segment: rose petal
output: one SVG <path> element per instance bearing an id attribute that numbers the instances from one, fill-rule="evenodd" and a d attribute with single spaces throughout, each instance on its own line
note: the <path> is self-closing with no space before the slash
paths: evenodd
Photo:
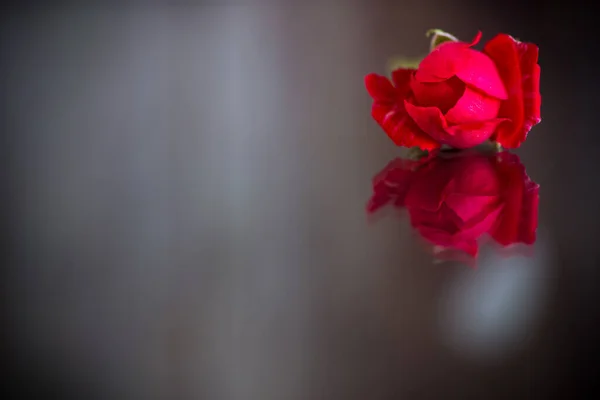
<path id="1" fill-rule="evenodd" d="M 487 156 L 476 153 L 462 153 L 463 156 L 436 158 L 420 168 L 413 178 L 405 203 L 410 212 L 411 223 L 425 239 L 438 246 L 457 249 L 475 256 L 478 250 L 477 239 L 492 229 L 503 207 L 499 193 L 501 189 L 496 174 L 493 163 Z"/>
<path id="2" fill-rule="evenodd" d="M 401 103 L 397 104 L 393 104 L 379 103 L 375 102 L 372 107 L 372 116 L 384 130 L 390 139 L 398 146 L 411 147 L 418 147 L 424 150 L 431 150 L 440 147 L 440 144 L 421 130 L 408 115 Z"/>
<path id="3" fill-rule="evenodd" d="M 479 215 L 482 210 L 488 209 L 498 202 L 499 196 L 482 196 L 454 193 L 452 193 L 446 198 L 445 203 L 456 215 L 460 221 L 460 225 L 462 225 Z"/>
<path id="4" fill-rule="evenodd" d="M 481 37 L 480 30 L 470 45 L 464 42 L 449 42 L 441 44 L 432 51 L 422 60 L 416 73 L 417 80 L 421 82 L 439 82 L 448 79 L 456 74 L 457 68 L 461 67 L 464 60 L 462 56 L 462 50 L 473 46 L 478 43 Z"/>
<path id="5" fill-rule="evenodd" d="M 500 105 L 500 100 L 488 96 L 477 90 L 475 90 L 467 86 L 464 91 L 464 93 L 450 110 L 445 113 L 446 120 L 450 123 L 460 124 L 466 122 L 480 122 L 496 118 Z"/>
<path id="6" fill-rule="evenodd" d="M 393 102 L 396 98 L 396 93 L 395 89 L 390 81 L 386 77 L 375 74 L 368 74 L 365 78 L 365 85 L 367 90 L 370 95 L 374 100 L 383 101 Z"/>
<path id="7" fill-rule="evenodd" d="M 490 161 L 488 156 L 484 154 L 468 155 L 455 159 L 453 171 L 453 179 L 447 190 L 451 193 L 474 196 L 497 196 L 500 191 L 500 184 L 494 168 L 494 164 Z"/>
<path id="8" fill-rule="evenodd" d="M 416 79 L 420 82 L 440 82 L 448 79 L 457 74 L 458 70 L 463 68 L 465 61 L 464 52 L 467 48 L 465 44 L 461 42 L 451 42 L 440 45 L 435 49 L 421 61 L 415 75 Z"/>
<path id="9" fill-rule="evenodd" d="M 398 95 L 404 98 L 410 91 L 410 83 L 415 72 L 415 69 L 397 69 L 392 72 L 392 80 L 396 89 Z"/>
<path id="10" fill-rule="evenodd" d="M 423 59 L 415 75 L 418 82 L 440 82 L 456 76 L 462 81 L 469 85 L 482 91 L 490 96 L 502 99 L 507 99 L 507 94 L 504 84 L 499 75 L 495 64 L 489 57 L 482 53 L 470 48 L 473 44 L 469 44 L 462 42 L 448 42 L 439 46 Z M 479 34 L 474 43 L 478 42 Z"/>
<path id="11" fill-rule="evenodd" d="M 444 194 L 447 186 L 452 180 L 454 171 L 450 168 L 440 169 L 438 160 L 433 160 L 432 162 L 424 166 L 419 172 L 417 176 L 412 183 L 411 190 L 407 195 L 405 201 L 406 206 L 410 208 L 419 208 L 427 211 L 434 212 L 438 211 L 445 199 Z"/>
<path id="12" fill-rule="evenodd" d="M 490 96 L 500 99 L 506 99 L 508 95 L 504 84 L 500 77 L 495 64 L 491 59 L 481 52 L 471 49 L 466 49 L 462 52 L 465 59 L 464 65 L 457 71 L 456 76 L 468 85 L 478 89 Z"/>
<path id="13" fill-rule="evenodd" d="M 371 112 L 372 117 L 375 119 L 394 143 L 399 146 L 412 147 L 419 147 L 425 150 L 429 150 L 441 147 L 438 143 L 421 130 L 407 114 L 404 105 L 404 99 L 410 90 L 409 82 L 413 72 L 412 70 L 396 70 L 393 75 L 395 81 L 399 87 L 394 87 L 388 79 L 382 76 L 374 74 L 370 74 L 365 77 L 365 84 L 369 94 L 373 97 L 374 101 Z"/>
<path id="14" fill-rule="evenodd" d="M 539 90 L 540 68 L 537 64 L 538 54 L 538 49 L 536 45 L 529 43 L 522 43 L 517 41 L 509 35 L 499 34 L 487 43 L 484 48 L 484 52 L 494 61 L 509 93 L 509 98 L 500 105 L 499 117 L 511 119 L 500 126 L 494 138 L 506 148 L 515 148 L 520 146 L 533 126 L 541 121 L 540 113 L 541 101 Z"/>
<path id="15" fill-rule="evenodd" d="M 493 163 L 486 155 L 473 153 L 450 160 L 444 164 L 444 169 L 452 169 L 452 179 L 445 189 L 445 204 L 451 212 L 456 225 L 462 230 L 467 230 L 478 224 L 493 210 L 500 204 L 500 186 Z"/>
<path id="16" fill-rule="evenodd" d="M 498 219 L 503 209 L 503 205 L 499 204 L 494 208 L 482 211 L 480 218 L 473 218 L 474 223 L 461 227 L 461 228 L 454 237 L 454 240 L 459 243 L 471 240 L 475 241 L 491 230 Z"/>
<path id="17" fill-rule="evenodd" d="M 422 130 L 435 139 L 442 143 L 446 143 L 443 140 L 447 139 L 448 134 L 444 131 L 448 126 L 446 119 L 437 107 L 422 107 L 414 105 L 405 100 L 404 102 L 405 108 L 408 114 Z"/>
<path id="18" fill-rule="evenodd" d="M 504 189 L 502 193 L 505 206 L 498 224 L 492 233 L 492 237 L 499 243 L 506 246 L 515 243 L 531 244 L 535 242 L 538 219 L 539 185 L 530 180 L 526 173 L 524 166 L 520 162 L 518 156 L 506 152 L 497 155 L 497 167 L 498 175 Z"/>
<path id="19" fill-rule="evenodd" d="M 367 212 L 372 214 L 393 200 L 395 206 L 402 207 L 405 203 L 405 197 L 411 182 L 415 173 L 413 170 L 421 162 L 398 158 L 391 162 L 373 178 L 373 195 L 367 205 Z"/>
<path id="20" fill-rule="evenodd" d="M 489 225 L 493 224 L 493 217 L 498 214 L 492 215 L 492 218 L 484 218 L 481 224 L 465 230 L 457 227 L 451 223 L 453 212 L 443 205 L 439 212 L 430 214 L 429 219 L 427 214 L 421 210 L 417 211 L 411 210 L 411 223 L 416 220 L 415 228 L 420 232 L 421 236 L 435 245 L 443 247 L 448 247 L 461 250 L 472 256 L 476 256 L 478 251 L 477 239 L 486 232 Z"/>
<path id="21" fill-rule="evenodd" d="M 472 122 L 453 126 L 449 126 L 445 118 L 439 109 L 434 107 L 422 107 L 416 106 L 405 101 L 405 107 L 408 114 L 415 122 L 417 126 L 438 142 L 449 145 L 456 148 L 469 148 L 481 144 L 490 137 L 496 128 L 503 120 L 498 118 L 486 121 L 478 122 Z"/>
<path id="22" fill-rule="evenodd" d="M 416 207 L 409 207 L 408 210 L 410 215 L 410 219 L 412 227 L 422 232 L 422 230 L 429 230 L 429 232 L 435 232 L 439 235 L 446 237 L 446 239 L 439 237 L 435 243 L 435 244 L 446 245 L 451 243 L 451 238 L 458 230 L 452 219 L 447 216 L 442 209 L 432 212 Z M 430 236 L 428 239 L 433 240 Z"/>
<path id="23" fill-rule="evenodd" d="M 457 248 L 463 251 L 473 257 L 477 257 L 479 248 L 476 240 L 468 240 L 463 242 L 459 242 L 454 246 Z"/>
<path id="24" fill-rule="evenodd" d="M 524 43 L 516 41 L 517 50 L 519 54 L 522 77 L 522 84 L 524 107 L 524 129 L 529 131 L 533 125 L 541 122 L 541 98 L 539 85 L 541 69 L 538 63 L 539 48 L 535 45 L 530 43 Z M 531 72 L 531 76 L 527 75 Z"/>
<path id="25" fill-rule="evenodd" d="M 455 106 L 465 91 L 465 85 L 461 80 L 454 76 L 447 80 L 440 82 L 433 83 L 429 82 L 419 82 L 413 77 L 410 84 L 415 99 L 419 106 L 430 107 L 432 106 L 437 107 L 444 113 Z"/>
<path id="26" fill-rule="evenodd" d="M 506 120 L 499 117 L 488 121 L 466 123 L 452 126 L 446 129 L 448 135 L 447 143 L 453 147 L 461 149 L 471 148 L 480 144 L 487 140 L 496 130 L 499 124 Z"/>

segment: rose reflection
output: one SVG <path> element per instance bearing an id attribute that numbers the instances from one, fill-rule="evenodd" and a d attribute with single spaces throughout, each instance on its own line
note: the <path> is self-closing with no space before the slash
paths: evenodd
<path id="1" fill-rule="evenodd" d="M 517 156 L 508 152 L 484 153 L 471 150 L 460 152 L 438 152 L 416 161 L 404 159 L 395 159 L 373 178 L 373 194 L 367 205 L 367 213 L 373 214 L 389 203 L 399 208 L 405 208 L 409 213 L 411 224 L 423 238 L 432 243 L 439 259 L 444 254 L 452 254 L 455 259 L 457 253 L 475 258 L 479 250 L 478 239 L 488 233 L 502 247 L 518 243 L 529 244 L 535 243 L 538 214 L 539 186 L 530 180 Z"/>

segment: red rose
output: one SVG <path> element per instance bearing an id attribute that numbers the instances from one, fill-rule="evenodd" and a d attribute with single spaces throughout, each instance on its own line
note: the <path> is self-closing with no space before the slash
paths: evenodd
<path id="1" fill-rule="evenodd" d="M 528 178 L 517 156 L 507 152 L 487 154 L 465 152 L 457 154 L 438 154 L 417 162 L 400 159 L 394 160 L 374 178 L 373 185 L 374 193 L 367 206 L 367 212 L 373 213 L 391 201 L 397 206 L 408 210 L 412 226 L 426 239 L 437 246 L 461 250 L 475 257 L 478 251 L 477 239 L 488 232 L 495 241 L 504 246 L 516 243 L 533 244 L 536 238 L 539 186 Z"/>
<path id="2" fill-rule="evenodd" d="M 534 44 L 519 42 L 507 35 L 500 34 L 486 44 L 483 53 L 471 48 L 480 41 L 480 31 L 471 44 L 457 41 L 447 41 L 437 46 L 420 63 L 418 69 L 398 69 L 392 72 L 392 82 L 385 77 L 371 73 L 365 77 L 366 88 L 373 99 L 372 116 L 397 145 L 432 150 L 444 144 L 457 148 L 469 148 L 480 144 L 490 138 L 509 148 L 518 147 L 525 139 L 532 126 L 540 122 L 540 111 L 541 97 L 539 93 L 540 68 L 537 63 L 538 49 Z"/>

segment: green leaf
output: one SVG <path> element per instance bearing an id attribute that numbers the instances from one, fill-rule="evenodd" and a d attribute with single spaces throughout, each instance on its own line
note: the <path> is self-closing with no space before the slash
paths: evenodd
<path id="1" fill-rule="evenodd" d="M 458 41 L 460 40 L 451 34 L 444 31 L 440 29 L 430 29 L 426 34 L 427 38 L 431 36 L 430 51 L 432 51 L 438 46 L 443 43 L 451 41 Z"/>

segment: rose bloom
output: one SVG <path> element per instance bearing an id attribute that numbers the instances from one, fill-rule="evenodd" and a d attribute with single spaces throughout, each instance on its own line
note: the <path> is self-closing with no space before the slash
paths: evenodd
<path id="1" fill-rule="evenodd" d="M 447 41 L 437 46 L 422 60 L 417 69 L 398 69 L 392 72 L 392 82 L 385 77 L 371 73 L 365 77 L 366 88 L 373 99 L 372 116 L 382 127 L 390 138 L 399 146 L 414 147 L 429 150 L 445 145 L 456 148 L 470 148 L 490 139 L 507 148 L 519 147 L 532 127 L 541 121 L 540 113 L 541 97 L 539 91 L 540 69 L 538 63 L 538 47 L 530 43 L 522 43 L 505 34 L 499 34 L 486 44 L 482 53 L 472 48 L 481 39 L 481 31 L 472 42 Z"/>
<path id="2" fill-rule="evenodd" d="M 478 238 L 488 233 L 496 242 L 503 246 L 519 243 L 530 244 L 535 243 L 538 214 L 539 186 L 530 180 L 517 156 L 508 152 L 493 154 L 463 152 L 458 154 L 433 155 L 418 162 L 401 159 L 394 160 L 373 179 L 373 194 L 367 206 L 367 213 L 374 213 L 389 203 L 408 210 L 412 226 L 428 241 L 441 248 L 460 250 L 471 256 L 476 256 L 478 252 Z"/>

